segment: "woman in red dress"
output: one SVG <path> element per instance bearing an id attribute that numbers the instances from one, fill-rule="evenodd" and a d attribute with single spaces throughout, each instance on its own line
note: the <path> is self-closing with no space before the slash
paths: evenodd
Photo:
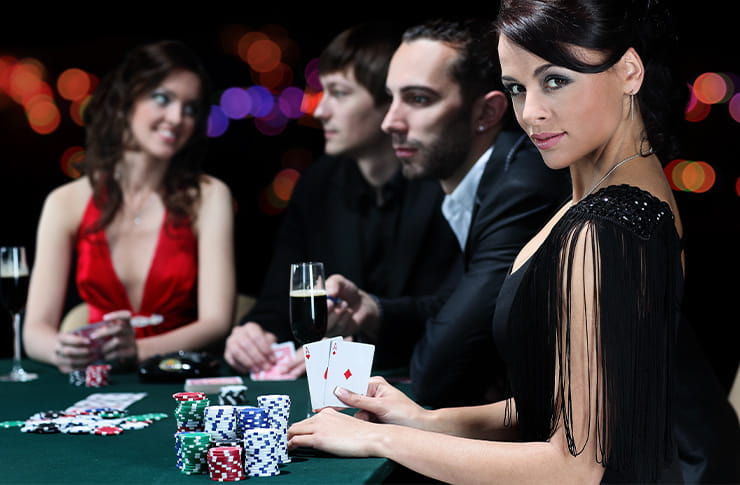
<path id="1" fill-rule="evenodd" d="M 233 245 L 233 213 L 229 188 L 219 180 L 201 173 L 208 109 L 209 82 L 206 73 L 190 49 L 178 42 L 164 41 L 136 48 L 102 81 L 86 111 L 87 145 L 84 176 L 52 191 L 45 202 L 38 228 L 35 263 L 30 284 L 23 345 L 30 357 L 53 364 L 66 372 L 86 366 L 94 359 L 91 338 L 103 339 L 103 356 L 107 361 L 133 363 L 161 353 L 197 349 L 224 338 L 230 327 L 235 289 Z M 76 281 L 79 294 L 88 305 L 89 323 L 101 321 L 107 313 L 125 309 L 134 316 L 162 315 L 159 324 L 133 328 L 124 320 L 115 320 L 93 332 L 89 338 L 59 331 L 67 282 L 74 253 L 76 257 Z"/>

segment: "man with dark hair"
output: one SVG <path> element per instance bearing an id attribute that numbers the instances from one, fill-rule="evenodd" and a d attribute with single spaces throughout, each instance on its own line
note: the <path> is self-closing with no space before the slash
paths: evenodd
<path id="1" fill-rule="evenodd" d="M 303 261 L 321 261 L 327 271 L 345 274 L 380 296 L 423 295 L 437 290 L 461 256 L 454 237 L 439 208 L 444 194 L 433 180 L 407 181 L 401 174 L 399 161 L 394 155 L 390 137 L 379 128 L 391 101 L 384 87 L 388 64 L 402 34 L 385 24 L 363 24 L 342 32 L 322 52 L 319 63 L 320 79 L 324 90 L 322 99 L 314 114 L 323 124 L 325 139 L 325 155 L 300 176 L 277 235 L 274 254 L 256 305 L 233 330 L 226 343 L 225 360 L 239 372 L 269 370 L 274 362 L 271 344 L 292 339 L 288 313 L 288 280 L 290 264 Z M 375 368 L 407 367 L 413 346 L 420 336 L 423 321 L 400 327 L 392 340 L 376 343 Z M 284 371 L 296 377 L 304 371 L 302 353 L 298 352 L 291 368 Z M 362 339 L 360 333 L 344 335 Z"/>
<path id="2" fill-rule="evenodd" d="M 486 21 L 433 22 L 407 30 L 390 63 L 386 84 L 393 100 L 381 127 L 392 136 L 392 144 L 407 179 L 436 178 L 446 194 L 442 209 L 463 251 L 463 275 L 453 286 L 428 297 L 381 298 L 344 275 L 333 275 L 327 279 L 327 292 L 346 301 L 342 306 L 330 305 L 330 334 L 338 334 L 361 331 L 379 340 L 387 339 L 406 321 L 426 320 L 424 333 L 414 350 L 410 369 L 414 394 L 421 403 L 436 406 L 470 405 L 502 398 L 504 372 L 493 342 L 491 325 L 499 288 L 518 251 L 568 198 L 568 172 L 549 170 L 523 132 L 503 129 L 509 105 L 501 84 L 495 38 Z"/>

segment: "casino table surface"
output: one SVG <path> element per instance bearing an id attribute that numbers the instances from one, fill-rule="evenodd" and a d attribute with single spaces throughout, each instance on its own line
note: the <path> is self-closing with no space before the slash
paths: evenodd
<path id="1" fill-rule="evenodd" d="M 24 383 L 0 382 L 0 421 L 23 420 L 38 412 L 64 409 L 94 393 L 105 392 L 145 392 L 147 396 L 126 408 L 130 414 L 165 413 L 169 416 L 141 430 L 130 430 L 116 436 L 23 433 L 17 428 L 0 429 L 0 484 L 67 484 L 193 484 L 211 482 L 208 474 L 184 475 L 175 466 L 174 436 L 176 424 L 173 414 L 176 404 L 171 395 L 184 389 L 183 383 L 141 383 L 136 373 L 110 375 L 110 386 L 98 388 L 77 387 L 70 384 L 68 377 L 53 367 L 24 359 L 23 364 L 27 371 L 40 374 L 37 380 Z M 393 461 L 376 458 L 340 458 L 306 450 L 292 455 L 292 462 L 281 466 L 281 475 L 273 477 L 249 477 L 243 483 L 285 483 L 320 484 L 381 483 L 398 467 Z M 289 394 L 292 402 L 290 424 L 305 416 L 307 404 L 306 380 L 271 382 L 254 382 L 245 377 L 249 405 L 257 405 L 257 396 L 267 394 Z M 7 373 L 11 367 L 10 360 L 0 360 L 0 373 Z M 218 404 L 218 394 L 208 394 L 212 403 Z M 230 375 L 228 368 L 221 364 L 221 375 Z M 405 391 L 403 383 L 397 385 Z"/>

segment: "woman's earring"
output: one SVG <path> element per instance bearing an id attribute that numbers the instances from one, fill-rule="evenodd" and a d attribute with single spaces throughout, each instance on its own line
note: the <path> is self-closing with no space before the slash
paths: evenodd
<path id="1" fill-rule="evenodd" d="M 630 95 L 630 120 L 634 120 L 634 101 L 635 95 L 636 94 L 632 93 Z"/>

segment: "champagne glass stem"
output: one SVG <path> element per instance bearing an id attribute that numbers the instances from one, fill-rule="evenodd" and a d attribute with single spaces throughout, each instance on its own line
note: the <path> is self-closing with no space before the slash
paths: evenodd
<path id="1" fill-rule="evenodd" d="M 21 314 L 17 312 L 13 312 L 13 373 L 17 372 L 19 368 L 22 369 L 21 362 L 21 341 L 20 337 L 21 327 Z"/>
<path id="2" fill-rule="evenodd" d="M 0 380 L 6 381 L 23 382 L 27 382 L 35 379 L 39 376 L 34 373 L 29 373 L 22 367 L 21 340 L 21 314 L 18 312 L 13 313 L 14 341 L 14 351 L 12 368 L 9 374 L 0 378 Z"/>
<path id="3" fill-rule="evenodd" d="M 306 418 L 311 418 L 314 414 L 312 408 L 310 390 L 307 385 L 306 389 L 307 405 L 306 414 Z"/>
<path id="4" fill-rule="evenodd" d="M 12 373 L 16 374 L 23 371 L 21 363 L 21 338 L 20 334 L 21 328 L 21 316 L 19 312 L 14 312 L 13 315 L 14 346 L 13 364 L 12 369 Z"/>

